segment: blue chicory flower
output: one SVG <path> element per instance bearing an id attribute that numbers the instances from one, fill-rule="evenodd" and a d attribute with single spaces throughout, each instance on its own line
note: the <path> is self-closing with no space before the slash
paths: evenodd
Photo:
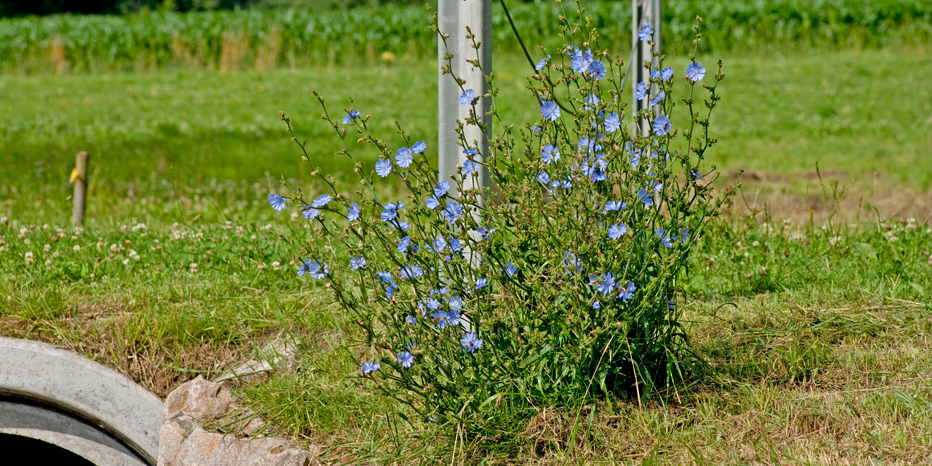
<path id="1" fill-rule="evenodd" d="M 396 164 L 402 168 L 407 168 L 413 161 L 413 154 L 411 149 L 407 147 L 403 147 L 398 150 L 395 159 Z"/>
<path id="2" fill-rule="evenodd" d="M 464 177 L 469 176 L 474 174 L 478 174 L 478 166 L 477 162 L 467 160 L 462 163 L 461 173 Z"/>
<path id="3" fill-rule="evenodd" d="M 415 154 L 419 154 L 423 153 L 426 149 L 427 148 L 426 141 L 420 141 L 416 143 L 411 147 L 411 151 Z"/>
<path id="4" fill-rule="evenodd" d="M 381 214 L 382 221 L 391 221 L 397 219 L 398 211 L 404 207 L 403 203 L 390 202 L 384 206 L 384 209 Z"/>
<path id="5" fill-rule="evenodd" d="M 361 211 L 359 206 L 355 203 L 351 203 L 348 209 L 348 213 L 347 217 L 349 221 L 354 221 L 358 219 Z"/>
<path id="6" fill-rule="evenodd" d="M 453 223 L 458 219 L 462 219 L 463 209 L 461 205 L 454 201 L 450 201 L 446 206 L 443 211 L 444 216 L 448 222 Z"/>
<path id="7" fill-rule="evenodd" d="M 459 98 L 459 103 L 464 106 L 471 105 L 476 96 L 475 91 L 471 89 L 468 89 L 463 92 Z"/>
<path id="8" fill-rule="evenodd" d="M 652 27 L 648 24 L 644 24 L 639 30 L 638 35 L 639 39 L 644 42 L 649 41 L 653 33 Z"/>
<path id="9" fill-rule="evenodd" d="M 355 109 L 351 109 L 347 115 L 346 115 L 342 121 L 343 124 L 348 124 L 353 120 L 359 117 L 360 113 Z"/>
<path id="10" fill-rule="evenodd" d="M 635 92 L 635 98 L 638 100 L 644 100 L 647 96 L 648 91 L 648 87 L 647 83 L 641 82 L 637 84 Z"/>
<path id="11" fill-rule="evenodd" d="M 649 106 L 652 106 L 657 104 L 661 102 L 665 97 L 665 92 L 661 90 L 654 98 L 650 101 Z"/>
<path id="12" fill-rule="evenodd" d="M 352 269 L 355 270 L 363 269 L 364 268 L 366 264 L 366 260 L 364 257 L 358 256 L 356 257 L 355 257 L 350 260 L 350 264 Z"/>
<path id="13" fill-rule="evenodd" d="M 697 82 L 703 79 L 705 74 L 705 68 L 701 65 L 697 63 L 693 62 L 687 66 L 686 76 L 689 81 L 693 82 Z"/>
<path id="14" fill-rule="evenodd" d="M 302 213 L 306 219 L 313 219 L 317 217 L 319 214 L 319 210 L 310 206 L 305 204 L 305 205 L 302 210 Z"/>
<path id="15" fill-rule="evenodd" d="M 604 208 L 602 213 L 605 214 L 610 211 L 618 211 L 626 207 L 626 203 L 619 201 L 612 200 L 607 202 Z"/>
<path id="16" fill-rule="evenodd" d="M 671 67 L 665 67 L 665 68 L 661 70 L 661 79 L 665 81 L 671 80 L 673 78 L 674 74 L 674 69 Z"/>
<path id="17" fill-rule="evenodd" d="M 377 276 L 380 280 L 381 278 L 382 283 L 394 283 L 394 280 L 390 272 L 386 271 L 379 271 L 377 272 Z"/>
<path id="18" fill-rule="evenodd" d="M 645 207 L 653 207 L 653 198 L 651 194 L 646 190 L 642 188 L 638 190 L 637 195 L 640 196 L 641 200 Z"/>
<path id="19" fill-rule="evenodd" d="M 330 202 L 332 198 L 330 195 L 326 194 L 319 196 L 312 202 L 311 206 L 314 208 L 322 208 L 326 206 Z"/>
<path id="20" fill-rule="evenodd" d="M 634 293 L 636 289 L 634 282 L 628 281 L 626 287 L 621 288 L 620 283 L 618 284 L 621 289 L 621 293 L 617 296 L 624 302 L 634 297 Z"/>
<path id="21" fill-rule="evenodd" d="M 447 245 L 447 243 L 442 235 L 432 241 L 432 248 L 435 253 L 439 253 L 445 249 Z"/>
<path id="22" fill-rule="evenodd" d="M 451 309 L 459 312 L 463 310 L 462 309 L 464 304 L 463 299 L 455 295 L 451 297 L 448 303 Z"/>
<path id="23" fill-rule="evenodd" d="M 609 227 L 608 231 L 608 235 L 611 239 L 616 240 L 627 233 L 627 227 L 622 223 L 618 225 L 613 225 Z"/>
<path id="24" fill-rule="evenodd" d="M 473 353 L 483 345 L 483 341 L 477 337 L 474 333 L 470 332 L 464 335 L 461 339 L 461 344 L 466 352 Z"/>
<path id="25" fill-rule="evenodd" d="M 670 128 L 674 125 L 669 121 L 671 120 L 665 115 L 661 115 L 654 120 L 654 132 L 658 136 L 662 136 L 670 132 Z"/>
<path id="26" fill-rule="evenodd" d="M 375 164 L 375 170 L 378 175 L 383 178 L 389 175 L 392 169 L 390 161 L 381 157 Z"/>
<path id="27" fill-rule="evenodd" d="M 541 171 L 537 177 L 537 180 L 541 183 L 545 185 L 547 185 L 550 181 L 549 176 L 546 172 L 542 171 Z"/>
<path id="28" fill-rule="evenodd" d="M 672 248 L 672 244 L 668 235 L 665 235 L 665 230 L 663 229 L 659 229 L 655 232 L 660 239 L 662 245 L 668 248 Z"/>
<path id="29" fill-rule="evenodd" d="M 658 136 L 662 136 L 668 133 L 672 126 L 671 122 L 666 115 L 661 115 L 654 120 L 653 129 L 654 133 L 658 135 Z"/>
<path id="30" fill-rule="evenodd" d="M 301 266 L 298 270 L 297 273 L 298 277 L 303 275 L 307 272 L 311 265 L 311 263 L 310 259 L 304 259 Z"/>
<path id="31" fill-rule="evenodd" d="M 548 120 L 553 122 L 557 120 L 560 116 L 560 108 L 553 102 L 546 102 L 541 106 L 540 111 L 544 118 Z"/>
<path id="32" fill-rule="evenodd" d="M 613 112 L 606 116 L 604 123 L 604 127 L 606 131 L 612 133 L 616 131 L 620 128 L 621 124 L 618 114 Z"/>
<path id="33" fill-rule="evenodd" d="M 283 210 L 286 206 L 286 201 L 281 195 L 272 193 L 268 197 L 268 201 L 274 210 L 279 211 Z"/>
<path id="34" fill-rule="evenodd" d="M 436 208 L 440 205 L 440 201 L 437 197 L 432 195 L 427 198 L 426 202 L 426 206 L 430 209 L 432 210 Z"/>
<path id="35" fill-rule="evenodd" d="M 575 268 L 575 272 L 579 273 L 582 269 L 582 265 L 580 260 L 575 254 L 568 250 L 564 252 L 563 259 L 564 257 L 564 265 L 569 268 Z"/>
<path id="36" fill-rule="evenodd" d="M 547 144 L 541 148 L 541 160 L 548 164 L 558 161 L 560 157 L 560 154 L 557 148 L 550 144 Z"/>
<path id="37" fill-rule="evenodd" d="M 397 247 L 397 248 L 400 253 L 404 253 L 407 249 L 410 243 L 411 238 L 408 236 L 404 236 L 400 241 Z"/>
<path id="38" fill-rule="evenodd" d="M 410 368 L 414 362 L 414 358 L 412 354 L 408 351 L 404 351 L 399 353 L 397 357 L 398 362 L 400 363 L 403 368 Z"/>
<path id="39" fill-rule="evenodd" d="M 417 278 L 423 275 L 422 269 L 417 265 L 409 265 L 402 267 L 400 274 L 402 280 Z"/>
<path id="40" fill-rule="evenodd" d="M 438 198 L 446 195 L 450 188 L 450 184 L 446 181 L 439 181 L 436 188 L 434 188 L 434 195 L 438 197 Z"/>
<path id="41" fill-rule="evenodd" d="M 516 266 L 509 262 L 509 263 L 506 264 L 505 270 L 509 277 L 513 277 L 518 270 Z"/>
<path id="42" fill-rule="evenodd" d="M 326 277 L 329 272 L 328 266 L 326 262 L 321 262 L 316 260 L 308 266 L 307 270 L 313 278 L 318 279 L 322 279 Z"/>
<path id="43" fill-rule="evenodd" d="M 610 273 L 605 273 L 601 275 L 601 279 L 597 285 L 597 290 L 604 295 L 609 296 L 615 287 L 616 283 L 614 275 Z"/>
<path id="44" fill-rule="evenodd" d="M 369 374 L 380 369 L 380 363 L 376 361 L 367 361 L 362 364 L 361 369 L 364 374 Z"/>
<path id="45" fill-rule="evenodd" d="M 601 61 L 595 60 L 589 64 L 588 71 L 593 79 L 599 80 L 603 79 L 606 73 L 606 69 L 604 65 Z"/>
<path id="46" fill-rule="evenodd" d="M 551 56 L 548 54 L 544 59 L 540 60 L 536 66 L 535 67 L 535 71 L 539 71 L 544 68 L 547 64 Z"/>

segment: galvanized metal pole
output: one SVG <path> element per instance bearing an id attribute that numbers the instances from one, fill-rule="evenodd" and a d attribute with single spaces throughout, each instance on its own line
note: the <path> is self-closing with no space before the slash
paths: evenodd
<path id="1" fill-rule="evenodd" d="M 477 96 L 485 96 L 490 89 L 485 77 L 492 72 L 491 0 L 469 0 L 460 2 L 460 32 L 463 36 L 458 44 L 459 51 L 457 59 L 461 62 L 461 76 L 466 82 L 463 87 L 474 91 Z M 485 158 L 488 154 L 488 135 L 484 132 L 490 129 L 491 118 L 489 114 L 491 99 L 488 97 L 480 97 L 475 109 L 479 124 L 465 124 L 463 135 L 467 146 L 476 150 L 479 154 L 473 158 L 481 164 L 485 162 Z M 489 171 L 482 166 L 476 179 L 468 178 L 464 184 L 464 189 L 477 188 L 485 188 L 489 186 Z M 472 116 L 473 106 L 459 106 L 459 119 L 464 122 Z M 475 36 L 471 39 L 466 38 L 466 28 Z M 466 63 L 466 60 L 478 60 L 479 68 L 472 63 Z M 466 160 L 465 154 L 460 152 L 460 163 Z M 478 51 L 474 46 L 474 42 L 479 45 Z"/>
<path id="2" fill-rule="evenodd" d="M 661 52 L 662 0 L 632 0 L 633 9 L 632 20 L 632 45 L 635 49 L 632 67 L 632 110 L 639 113 L 648 108 L 650 96 L 655 95 L 657 91 L 656 86 L 651 86 L 648 98 L 639 101 L 634 95 L 638 83 L 650 81 L 650 69 L 644 67 L 644 62 L 648 61 L 656 66 L 656 62 L 653 58 L 650 42 L 642 42 L 639 38 L 639 31 L 643 25 L 650 25 L 653 31 L 652 42 L 654 43 L 653 50 L 659 53 Z M 647 120 L 641 120 L 640 125 L 636 123 L 634 129 L 635 133 L 646 134 L 649 130 Z"/>
<path id="3" fill-rule="evenodd" d="M 460 94 L 460 90 L 453 76 L 460 77 L 462 60 L 459 56 L 459 44 L 462 39 L 464 30 L 460 26 L 460 6 L 463 0 L 438 0 L 438 26 L 441 33 L 450 35 L 446 40 L 438 40 L 438 179 L 442 181 L 450 181 L 450 176 L 457 173 L 456 165 L 460 163 L 459 158 L 462 151 L 457 145 L 458 137 L 455 130 L 459 109 L 458 98 Z M 448 53 L 456 55 L 452 61 L 451 74 L 443 74 L 442 70 L 448 63 L 445 57 Z"/>

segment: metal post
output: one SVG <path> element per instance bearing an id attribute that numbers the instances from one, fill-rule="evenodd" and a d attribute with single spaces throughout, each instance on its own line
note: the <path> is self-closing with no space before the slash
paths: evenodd
<path id="1" fill-rule="evenodd" d="M 463 36 L 458 45 L 459 52 L 456 59 L 460 61 L 462 77 L 466 82 L 463 87 L 474 91 L 477 96 L 487 95 L 489 88 L 485 77 L 492 72 L 491 8 L 491 0 L 468 0 L 459 2 L 460 8 L 460 32 Z M 464 138 L 469 147 L 477 149 L 478 155 L 474 159 L 483 164 L 488 151 L 488 138 L 484 130 L 489 129 L 491 118 L 488 114 L 490 107 L 490 97 L 481 97 L 474 108 L 479 118 L 479 126 L 473 124 L 464 126 Z M 488 170 L 482 167 L 476 180 L 469 178 L 464 183 L 464 189 L 475 188 L 485 188 L 489 186 L 489 177 Z M 459 106 L 459 119 L 464 122 L 471 117 L 472 106 Z M 467 26 L 476 38 L 472 39 L 465 38 Z M 465 61 L 478 59 L 481 69 Z M 461 163 L 467 159 L 461 150 L 459 155 Z M 473 41 L 481 45 L 477 51 L 473 45 Z"/>
<path id="2" fill-rule="evenodd" d="M 463 0 L 438 0 L 438 25 L 440 32 L 449 35 L 445 42 L 438 39 L 438 180 L 445 181 L 450 181 L 450 176 L 457 173 L 456 166 L 459 162 L 459 156 L 462 150 L 457 145 L 458 137 L 455 131 L 459 109 L 458 100 L 460 90 L 453 77 L 449 74 L 444 75 L 441 69 L 448 64 L 445 57 L 448 52 L 455 55 L 451 66 L 453 75 L 459 77 L 461 73 L 461 59 L 458 45 L 462 39 L 462 30 L 459 25 L 459 10 Z"/>
<path id="3" fill-rule="evenodd" d="M 661 50 L 662 0 L 632 0 L 633 9 L 632 20 L 632 43 L 635 50 L 632 66 L 632 77 L 631 81 L 632 91 L 632 110 L 639 113 L 648 108 L 649 97 L 641 101 L 633 97 L 638 83 L 649 81 L 651 71 L 643 66 L 645 60 L 655 64 L 650 43 L 640 41 L 638 34 L 641 27 L 645 24 L 650 25 L 653 31 L 654 50 L 660 54 Z M 636 133 L 645 134 L 649 131 L 647 120 L 641 120 L 640 126 L 636 123 L 634 129 Z M 651 86 L 650 95 L 654 95 L 657 91 L 656 86 Z"/>

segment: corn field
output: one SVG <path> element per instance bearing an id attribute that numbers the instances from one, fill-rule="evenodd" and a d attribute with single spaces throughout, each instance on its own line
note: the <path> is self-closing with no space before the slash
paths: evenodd
<path id="1" fill-rule="evenodd" d="M 265 70 L 280 67 L 329 67 L 337 65 L 390 65 L 399 59 L 433 57 L 436 53 L 436 36 L 428 29 L 432 13 L 423 7 L 390 6 L 315 13 L 296 11 L 248 11 L 188 13 L 145 13 L 123 16 L 71 16 L 31 17 L 0 20 L 0 73 L 12 73 L 144 71 L 172 67 L 230 70 L 249 69 Z M 694 17 L 698 14 L 706 19 L 702 50 L 709 52 L 733 50 L 757 50 L 773 47 L 820 47 L 843 48 L 928 43 L 932 29 L 932 3 L 924 0 L 664 0 L 663 38 L 667 53 L 683 53 L 688 46 Z M 534 55 L 539 44 L 552 50 L 561 44 L 559 15 L 575 15 L 572 3 L 511 3 L 510 10 L 520 34 Z M 583 1 L 587 13 L 603 35 L 601 47 L 622 54 L 630 47 L 630 1 Z M 493 29 L 495 52 L 516 53 L 521 52 L 500 6 L 494 2 Z"/>

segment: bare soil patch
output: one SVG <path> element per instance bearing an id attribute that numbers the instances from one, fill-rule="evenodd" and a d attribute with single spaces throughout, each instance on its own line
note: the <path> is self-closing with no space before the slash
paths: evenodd
<path id="1" fill-rule="evenodd" d="M 733 202 L 733 212 L 740 214 L 765 212 L 775 219 L 788 219 L 795 223 L 813 222 L 820 225 L 829 220 L 846 222 L 850 224 L 873 220 L 903 220 L 913 218 L 924 224 L 932 219 L 932 191 L 923 191 L 910 186 L 897 185 L 878 173 L 853 185 L 844 185 L 851 178 L 845 170 L 814 171 L 791 174 L 775 174 L 753 171 L 739 172 L 735 170 L 727 174 L 727 183 L 741 182 L 741 188 Z"/>

